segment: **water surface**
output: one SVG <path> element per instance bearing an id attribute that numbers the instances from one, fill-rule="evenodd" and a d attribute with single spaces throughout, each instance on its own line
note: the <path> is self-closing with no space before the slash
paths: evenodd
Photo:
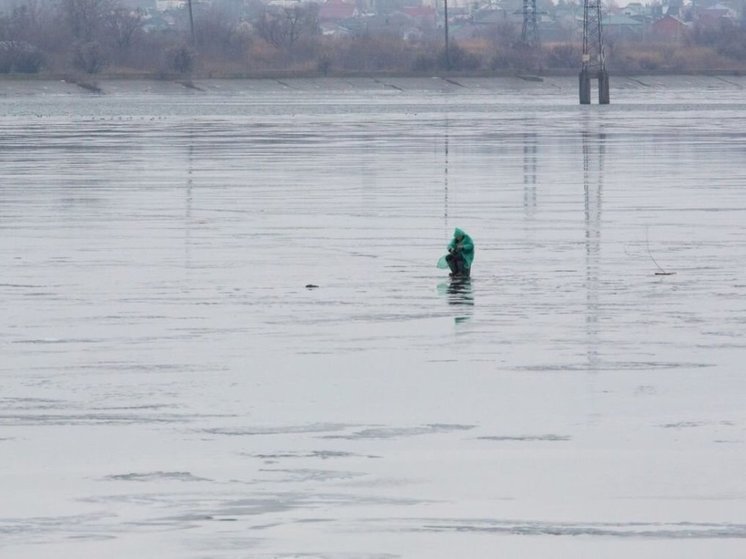
<path id="1" fill-rule="evenodd" d="M 744 364 L 746 353 L 746 101 L 743 78 L 614 78 L 611 106 L 577 106 L 576 79 L 457 79 L 205 81 L 195 90 L 165 82 L 103 82 L 100 96 L 61 82 L 3 82 L 0 91 L 0 356 L 0 547 L 3 557 L 227 557 L 364 559 L 464 557 L 740 557 L 746 536 L 746 422 Z M 452 283 L 435 265 L 456 226 L 470 232 L 478 248 L 471 282 Z"/>

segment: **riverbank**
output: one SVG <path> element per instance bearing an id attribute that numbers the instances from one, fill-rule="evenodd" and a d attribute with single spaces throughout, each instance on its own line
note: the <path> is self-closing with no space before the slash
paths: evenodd
<path id="1" fill-rule="evenodd" d="M 237 79 L 233 78 L 160 79 L 127 77 L 102 77 L 94 82 L 65 79 L 0 79 L 0 116 L 47 115 L 47 107 L 53 105 L 60 96 L 67 97 L 83 111 L 93 110 L 98 111 L 107 97 L 126 99 L 147 95 L 158 101 L 147 115 L 167 116 L 181 113 L 178 108 L 196 97 L 201 97 L 211 104 L 230 101 L 224 110 L 232 114 L 267 94 L 283 98 L 285 105 L 303 104 L 308 95 L 324 94 L 335 112 L 344 111 L 351 101 L 376 103 L 383 100 L 395 110 L 401 108 L 406 112 L 416 112 L 422 109 L 414 99 L 419 95 L 438 96 L 442 94 L 459 95 L 481 112 L 501 103 L 507 93 L 514 93 L 523 105 L 561 106 L 578 104 L 578 76 L 537 76 L 523 75 L 506 77 L 457 77 L 437 76 L 415 77 L 310 77 Z M 611 76 L 611 103 L 617 105 L 657 105 L 662 94 L 679 100 L 683 103 L 693 95 L 707 95 L 713 104 L 737 104 L 745 102 L 746 76 L 719 75 L 715 76 Z M 593 83 L 592 104 L 597 102 L 596 83 Z M 92 106 L 88 101 L 99 99 Z"/>
<path id="2" fill-rule="evenodd" d="M 282 79 L 357 79 L 364 78 L 377 79 L 390 78 L 409 79 L 438 78 L 447 79 L 470 78 L 480 79 L 503 78 L 514 78 L 529 81 L 540 81 L 547 78 L 568 77 L 576 77 L 579 69 L 547 70 L 539 72 L 494 71 L 450 72 L 334 72 L 324 73 L 309 71 L 268 70 L 248 72 L 194 72 L 188 75 L 175 73 L 114 71 L 92 75 L 68 73 L 48 73 L 26 74 L 20 73 L 0 74 L 0 81 L 68 81 L 82 86 L 108 80 L 144 80 L 180 82 L 186 84 L 199 80 L 249 80 Z M 609 71 L 612 78 L 632 78 L 636 77 L 655 78 L 674 76 L 689 77 L 746 76 L 746 70 L 723 69 L 671 72 L 633 72 L 615 71 L 612 67 Z"/>

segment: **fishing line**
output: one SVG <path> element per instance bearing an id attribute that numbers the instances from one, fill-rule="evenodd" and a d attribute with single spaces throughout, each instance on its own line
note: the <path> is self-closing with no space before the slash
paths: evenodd
<path id="1" fill-rule="evenodd" d="M 646 226 L 646 245 L 648 254 L 655 265 L 659 271 L 654 274 L 661 276 L 668 275 L 672 275 L 676 272 L 669 272 L 663 269 L 654 258 L 650 249 L 649 243 L 648 232 L 650 227 Z"/>

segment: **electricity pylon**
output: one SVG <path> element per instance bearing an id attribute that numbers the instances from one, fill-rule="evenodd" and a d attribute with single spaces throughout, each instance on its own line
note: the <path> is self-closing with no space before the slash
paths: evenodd
<path id="1" fill-rule="evenodd" d="M 579 90 L 580 104 L 591 104 L 591 79 L 598 78 L 599 104 L 609 104 L 610 100 L 609 91 L 609 76 L 606 68 L 602 28 L 602 17 L 601 0 L 584 0 L 583 39 L 582 64 L 579 79 Z"/>
<path id="2" fill-rule="evenodd" d="M 539 43 L 539 35 L 537 21 L 537 13 L 536 0 L 523 0 L 523 22 L 521 40 L 523 44 L 532 47 L 538 47 Z"/>

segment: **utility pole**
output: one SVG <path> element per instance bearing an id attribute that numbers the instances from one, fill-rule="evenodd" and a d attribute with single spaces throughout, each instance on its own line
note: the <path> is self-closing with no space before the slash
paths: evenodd
<path id="1" fill-rule="evenodd" d="M 523 22 L 521 40 L 523 44 L 529 47 L 534 48 L 539 45 L 539 37 L 537 19 L 537 13 L 536 0 L 523 0 Z"/>
<path id="2" fill-rule="evenodd" d="M 193 11 L 192 6 L 192 0 L 188 0 L 188 9 L 190 25 L 191 39 L 192 46 L 196 46 L 196 39 L 194 27 Z"/>
<path id="3" fill-rule="evenodd" d="M 605 57 L 602 30 L 602 19 L 601 0 L 584 0 L 583 39 L 582 64 L 579 76 L 579 92 L 580 104 L 591 104 L 591 79 L 595 77 L 598 81 L 599 97 L 599 104 L 609 104 L 610 100 L 609 89 L 609 77 L 605 64 Z"/>
<path id="4" fill-rule="evenodd" d="M 448 0 L 444 0 L 444 21 L 445 43 L 446 68 L 449 72 L 451 69 L 451 62 L 449 44 L 449 33 L 448 10 Z"/>

